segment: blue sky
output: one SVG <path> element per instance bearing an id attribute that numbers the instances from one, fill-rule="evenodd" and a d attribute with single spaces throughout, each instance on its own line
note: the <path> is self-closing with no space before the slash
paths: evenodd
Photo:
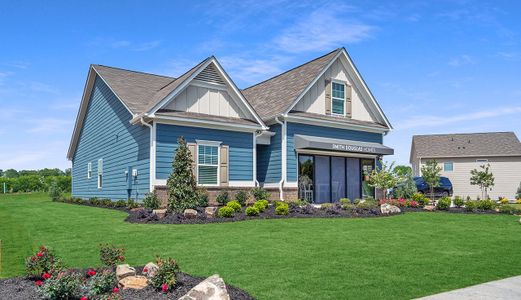
<path id="1" fill-rule="evenodd" d="M 352 1 L 348 2 L 326 1 L 199 1 L 185 2 L 163 1 L 92 1 L 0 1 L 0 168 L 30 169 L 48 167 L 68 168 L 70 164 L 65 158 L 89 64 L 94 63 L 175 76 L 210 55 L 216 55 L 238 86 L 243 88 L 342 46 L 346 48 L 395 128 L 385 139 L 387 145 L 395 148 L 396 155 L 387 159 L 408 163 L 410 143 L 412 134 L 497 131 L 512 131 L 521 136 L 521 7 L 518 1 Z"/>

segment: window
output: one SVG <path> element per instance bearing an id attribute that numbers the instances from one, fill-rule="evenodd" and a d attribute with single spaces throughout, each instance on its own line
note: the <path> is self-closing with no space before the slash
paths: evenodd
<path id="1" fill-rule="evenodd" d="M 90 161 L 87 166 L 87 177 L 89 180 L 92 176 L 92 164 Z"/>
<path id="2" fill-rule="evenodd" d="M 215 145 L 210 145 L 198 144 L 198 183 L 205 185 L 217 185 L 218 181 L 219 147 Z"/>
<path id="3" fill-rule="evenodd" d="M 453 163 L 451 162 L 445 162 L 444 164 L 444 168 L 443 168 L 445 172 L 452 172 L 453 170 Z"/>
<path id="4" fill-rule="evenodd" d="M 103 185 L 103 159 L 98 159 L 98 168 L 97 172 L 98 184 L 98 188 L 101 189 Z"/>
<path id="5" fill-rule="evenodd" d="M 479 163 L 487 163 L 488 161 L 488 159 L 476 159 L 476 162 Z"/>
<path id="6" fill-rule="evenodd" d="M 341 115 L 345 115 L 345 85 L 342 83 L 332 82 L 332 114 Z"/>

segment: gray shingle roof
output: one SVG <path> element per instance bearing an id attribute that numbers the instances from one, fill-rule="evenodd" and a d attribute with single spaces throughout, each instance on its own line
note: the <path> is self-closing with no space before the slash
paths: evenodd
<path id="1" fill-rule="evenodd" d="M 358 125 L 372 127 L 382 129 L 389 129 L 386 125 L 373 122 L 358 120 L 353 119 L 340 116 L 329 115 L 325 115 L 313 113 L 301 112 L 295 111 L 291 111 L 288 116 L 304 117 L 308 119 L 315 119 L 329 121 L 334 121 L 344 123 L 348 125 Z"/>
<path id="2" fill-rule="evenodd" d="M 278 115 L 286 111 L 289 107 L 304 90 L 319 74 L 328 64 L 343 48 L 339 48 L 327 54 L 267 80 L 250 87 L 242 90 L 243 94 L 264 121 L 269 120 Z"/>
<path id="3" fill-rule="evenodd" d="M 412 145 L 415 152 L 411 154 L 417 157 L 425 158 L 444 157 L 464 157 L 487 156 L 521 156 L 521 144 L 514 132 L 492 132 L 488 133 L 451 134 L 423 135 L 419 135 L 413 136 Z"/>
<path id="4" fill-rule="evenodd" d="M 256 126 L 260 125 L 256 122 L 251 120 L 239 118 L 218 116 L 206 114 L 189 112 L 169 110 L 165 109 L 161 109 L 155 114 L 158 116 L 177 117 L 194 119 L 203 120 L 208 120 L 217 122 L 228 123 L 241 124 L 248 125 Z"/>

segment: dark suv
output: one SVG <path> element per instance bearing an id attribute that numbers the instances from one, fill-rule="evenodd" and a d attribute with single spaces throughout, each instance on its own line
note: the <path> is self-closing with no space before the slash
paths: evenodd
<path id="1" fill-rule="evenodd" d="M 434 188 L 434 195 L 437 197 L 446 197 L 450 196 L 450 198 L 453 194 L 453 187 L 451 181 L 446 177 L 440 177 L 440 181 L 439 186 Z M 430 188 L 428 184 L 426 183 L 422 177 L 414 177 L 414 179 L 418 191 L 426 195 L 430 195 Z"/>

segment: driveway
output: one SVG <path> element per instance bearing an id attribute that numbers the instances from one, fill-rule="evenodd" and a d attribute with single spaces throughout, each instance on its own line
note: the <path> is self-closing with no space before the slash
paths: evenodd
<path id="1" fill-rule="evenodd" d="M 521 299 L 521 276 L 517 276 L 501 280 L 493 281 L 473 286 L 425 297 L 418 299 L 427 300 L 468 300 L 472 299 L 475 300 L 484 300 L 493 299 L 497 300 L 502 299 Z"/>

